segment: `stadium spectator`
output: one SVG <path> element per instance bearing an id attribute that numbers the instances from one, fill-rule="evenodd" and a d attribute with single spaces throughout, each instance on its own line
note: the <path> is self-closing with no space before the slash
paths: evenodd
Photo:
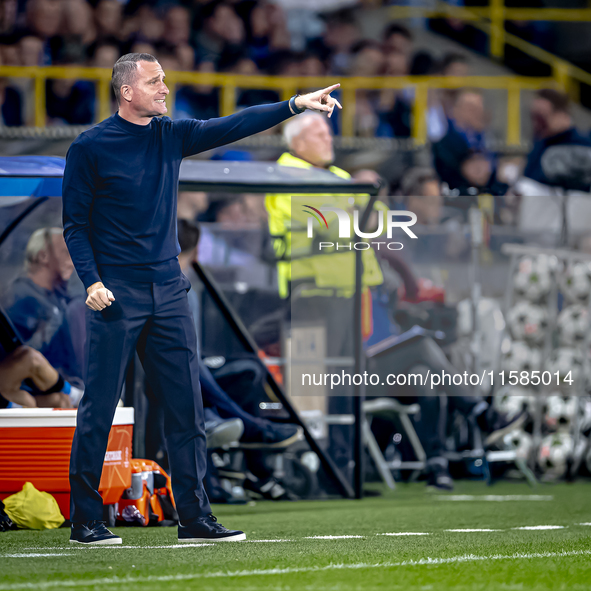
<path id="1" fill-rule="evenodd" d="M 410 62 L 413 51 L 413 38 L 412 34 L 408 28 L 397 23 L 393 23 L 388 26 L 384 32 L 383 37 L 383 41 L 384 51 L 387 53 L 401 54 L 405 56 L 408 62 Z"/>
<path id="2" fill-rule="evenodd" d="M 86 0 L 67 0 L 64 5 L 64 25 L 63 32 L 53 45 L 53 49 L 54 55 L 57 60 L 62 60 L 65 56 L 76 61 L 81 62 L 85 60 L 87 53 L 87 49 L 96 39 L 97 34 L 93 16 L 93 10 Z"/>
<path id="3" fill-rule="evenodd" d="M 482 94 L 478 91 L 470 89 L 464 89 L 458 95 L 454 105 L 452 117 L 449 122 L 447 134 L 439 141 L 433 144 L 434 165 L 442 181 L 447 183 L 452 190 L 464 185 L 466 181 L 463 177 L 461 171 L 462 163 L 469 149 L 484 154 L 492 161 L 492 156 L 487 150 L 485 134 L 488 122 Z M 494 163 L 492 169 L 494 174 Z"/>
<path id="4" fill-rule="evenodd" d="M 423 259 L 432 260 L 434 253 L 444 253 L 447 258 L 453 260 L 466 250 L 467 244 L 461 231 L 461 227 L 465 220 L 465 212 L 458 208 L 457 198 L 453 199 L 443 195 L 440 179 L 434 169 L 426 167 L 413 167 L 406 172 L 402 179 L 400 187 L 403 198 L 404 209 L 414 212 L 417 216 L 417 223 L 422 225 L 442 228 L 442 232 L 429 233 L 414 245 L 413 254 L 414 261 Z"/>
<path id="5" fill-rule="evenodd" d="M 144 52 L 144 48 L 136 47 L 132 43 L 146 43 L 152 46 L 152 51 L 146 52 L 151 54 L 155 53 L 153 46 L 161 40 L 164 30 L 164 22 L 157 15 L 153 7 L 147 4 L 142 4 L 133 17 L 134 25 L 134 30 L 131 36 L 132 46 L 131 50 L 135 52 Z"/>
<path id="6" fill-rule="evenodd" d="M 95 92 L 94 83 L 90 81 L 70 79 L 46 79 L 46 110 L 50 125 L 61 125 L 65 124 L 76 125 L 88 125 L 94 121 L 94 104 Z"/>
<path id="7" fill-rule="evenodd" d="M 20 346 L 0 360 L 0 408 L 5 408 L 14 404 L 25 407 L 72 408 L 72 402 L 70 398 L 71 386 L 48 361 L 41 353 L 29 346 Z"/>
<path id="8" fill-rule="evenodd" d="M 194 41 L 197 51 L 198 61 L 211 61 L 217 67 L 220 63 L 225 52 L 232 52 L 244 45 L 245 39 L 245 33 L 243 21 L 238 16 L 233 6 L 226 2 L 212 2 L 203 8 L 202 16 L 203 22 L 201 30 L 197 34 Z"/>
<path id="9" fill-rule="evenodd" d="M 33 96 L 34 80 L 22 78 L 13 78 L 8 83 L 7 89 L 9 89 L 2 105 L 2 115 L 5 125 L 32 125 L 34 116 L 34 102 L 28 98 Z M 44 58 L 44 43 L 38 36 L 26 34 L 17 41 L 3 47 L 0 56 L 3 65 L 26 66 L 37 66 L 42 65 Z M 12 91 L 18 92 L 18 102 Z"/>
<path id="10" fill-rule="evenodd" d="M 364 40 L 354 45 L 351 49 L 351 60 L 348 72 L 350 76 L 377 76 L 383 73 L 384 63 L 384 55 L 380 46 L 376 41 Z M 378 91 L 372 90 L 358 89 L 356 93 L 355 124 L 357 135 L 364 137 L 372 137 L 378 125 L 378 118 L 376 114 L 376 110 L 380 94 Z"/>
<path id="11" fill-rule="evenodd" d="M 23 119 L 21 95 L 18 89 L 10 85 L 6 79 L 0 79 L 0 124 L 7 126 L 18 126 L 23 125 Z"/>
<path id="12" fill-rule="evenodd" d="M 1 40 L 2 42 L 0 45 L 0 63 L 11 66 L 20 65 L 19 50 L 17 43 L 14 38 L 9 36 L 6 38 Z"/>
<path id="13" fill-rule="evenodd" d="M 74 267 L 64 241 L 61 228 L 48 228 L 37 229 L 29 239 L 25 253 L 25 273 L 15 279 L 10 288 L 8 298 L 7 313 L 23 341 L 23 343 L 41 352 L 53 366 L 70 378 L 82 378 L 77 362 L 67 320 L 67 309 L 71 299 L 67 291 L 67 283 L 73 273 Z"/>
<path id="14" fill-rule="evenodd" d="M 100 0 L 96 6 L 94 13 L 97 36 L 98 39 L 119 38 L 123 33 L 123 17 L 122 4 L 116 0 Z"/>
<path id="15" fill-rule="evenodd" d="M 530 112 L 534 134 L 535 144 L 528 157 L 523 176 L 547 185 L 552 184 L 547 178 L 542 170 L 541 159 L 546 149 L 551 146 L 566 145 L 574 145 L 591 146 L 591 139 L 580 134 L 575 127 L 570 111 L 569 97 L 565 94 L 552 89 L 541 89 L 536 94 Z"/>
<path id="16" fill-rule="evenodd" d="M 497 196 L 501 196 L 506 194 L 508 188 L 507 184 L 499 182 L 496 178 L 489 155 L 481 151 L 469 149 L 460 159 L 460 171 L 463 181 L 457 188 L 460 196 L 470 196 L 474 197 L 480 194 L 488 193 Z"/>
<path id="17" fill-rule="evenodd" d="M 27 18 L 26 23 L 28 31 L 32 34 L 40 38 L 43 42 L 43 54 L 42 65 L 52 65 L 54 57 L 51 44 L 59 40 L 59 35 L 63 21 L 64 11 L 64 5 L 58 0 L 33 0 L 26 5 L 26 10 Z"/>
<path id="18" fill-rule="evenodd" d="M 18 50 L 20 58 L 20 65 L 27 66 L 38 66 L 43 64 L 43 53 L 44 49 L 43 42 L 39 37 L 32 35 L 25 35 L 20 40 L 18 44 Z"/>
<path id="19" fill-rule="evenodd" d="M 99 42 L 93 47 L 90 62 L 90 66 L 100 68 L 111 68 L 120 56 L 120 49 L 119 45 L 115 39 L 112 39 Z"/>
<path id="20" fill-rule="evenodd" d="M 271 89 L 245 89 L 239 93 L 236 104 L 238 108 L 243 108 L 256 105 L 276 102 L 280 99 L 277 92 Z M 231 66 L 227 68 L 227 71 L 234 74 L 249 76 L 260 75 L 261 73 L 258 69 L 256 63 L 245 55 L 238 55 L 235 62 Z"/>
<path id="21" fill-rule="evenodd" d="M 187 43 L 179 43 L 175 49 L 175 53 L 177 58 L 179 62 L 179 66 L 182 71 L 193 71 L 195 67 L 195 61 L 196 59 L 195 52 L 192 46 Z"/>
<path id="22" fill-rule="evenodd" d="M 467 59 L 460 54 L 447 54 L 439 65 L 435 62 L 429 53 L 420 52 L 414 56 L 410 65 L 408 55 L 400 51 L 391 51 L 386 54 L 385 75 L 394 76 L 440 74 L 446 76 L 467 76 Z M 414 101 L 414 88 L 406 88 L 402 90 L 383 89 L 380 94 L 380 102 L 378 108 L 381 123 L 375 135 L 387 137 L 411 137 L 412 106 Z M 448 119 L 451 115 L 451 106 L 455 101 L 457 90 L 451 89 L 430 90 L 428 98 L 428 108 L 425 115 L 427 126 L 427 137 L 432 142 L 437 142 L 445 136 L 448 130 Z"/>
<path id="23" fill-rule="evenodd" d="M 279 6 L 266 1 L 255 3 L 248 16 L 249 27 L 247 28 L 249 51 L 249 55 L 259 68 L 263 70 L 267 69 L 274 53 L 290 49 L 290 37 L 284 12 Z"/>
<path id="24" fill-rule="evenodd" d="M 131 51 L 138 53 L 148 53 L 152 55 L 157 53 L 155 46 L 147 42 L 143 41 L 135 41 L 131 47 Z"/>
<path id="25" fill-rule="evenodd" d="M 381 89 L 377 109 L 380 123 L 376 134 L 381 137 L 408 137 L 410 134 L 412 102 L 415 95 L 411 88 L 408 92 L 401 89 Z M 390 77 L 397 77 L 409 75 L 409 63 L 407 54 L 397 51 L 391 51 L 385 54 L 385 64 L 384 75 Z"/>
<path id="26" fill-rule="evenodd" d="M 436 142 L 442 139 L 446 134 L 448 130 L 448 120 L 452 117 L 454 104 L 458 94 L 458 89 L 438 89 L 429 92 L 429 107 L 427 115 L 427 129 L 428 137 L 431 142 Z M 462 54 L 452 53 L 447 53 L 443 58 L 437 68 L 433 71 L 428 73 L 437 75 L 459 77 L 464 77 L 469 75 L 469 62 L 467 57 Z"/>
<path id="27" fill-rule="evenodd" d="M 322 76 L 326 75 L 326 67 L 325 63 L 321 60 L 319 56 L 310 53 L 304 55 L 300 63 L 301 75 L 304 76 Z"/>
<path id="28" fill-rule="evenodd" d="M 175 118 L 191 118 L 205 120 L 219 115 L 219 88 L 210 85 L 202 84 L 195 84 L 191 85 L 184 85 L 177 89 L 175 107 Z M 211 61 L 201 61 L 196 68 L 197 72 L 210 73 L 215 72 L 215 64 Z"/>
<path id="29" fill-rule="evenodd" d="M 188 44 L 191 36 L 191 20 L 189 11 L 186 7 L 178 5 L 172 5 L 166 12 L 164 20 L 164 31 L 162 37 L 162 42 L 173 49 L 179 46 Z"/>
<path id="30" fill-rule="evenodd" d="M 408 170 L 402 180 L 401 185 L 401 189 L 402 193 L 405 198 L 404 204 L 406 209 L 413 212 L 417 217 L 417 224 L 426 225 L 440 225 L 443 215 L 443 200 L 439 178 L 434 169 L 417 167 Z"/>
<path id="31" fill-rule="evenodd" d="M 361 40 L 361 34 L 359 25 L 352 12 L 345 10 L 336 13 L 328 19 L 323 37 L 319 42 L 310 42 L 309 49 L 316 52 L 326 60 L 329 64 L 329 74 L 346 74 L 350 67 L 350 50 L 357 42 Z"/>

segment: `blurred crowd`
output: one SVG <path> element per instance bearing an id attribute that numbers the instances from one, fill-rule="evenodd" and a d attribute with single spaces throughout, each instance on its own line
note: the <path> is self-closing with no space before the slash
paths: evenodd
<path id="1" fill-rule="evenodd" d="M 364 7 L 382 3 L 334 0 L 316 5 L 285 0 L 133 0 L 0 0 L 0 64 L 16 66 L 60 65 L 111 68 L 118 57 L 132 51 L 155 54 L 165 71 L 221 72 L 246 75 L 307 76 L 397 76 L 416 75 L 465 76 L 475 73 L 467 54 L 417 49 L 412 30 L 397 22 L 387 23 L 369 39 L 359 19 Z M 389 201 L 392 208 L 416 207 L 419 223 L 438 224 L 454 218 L 466 222 L 468 208 L 475 204 L 488 210 L 489 222 L 530 228 L 539 209 L 536 205 L 522 220 L 521 199 L 523 192 L 540 192 L 539 187 L 518 185 L 522 176 L 544 186 L 550 184 L 541 167 L 541 157 L 547 146 L 561 144 L 591 145 L 589 136 L 575 128 L 567 96 L 552 90 L 539 91 L 529 104 L 535 146 L 528 158 L 506 157 L 494 151 L 491 106 L 477 88 L 430 90 L 425 117 L 433 167 L 396 174 L 376 168 L 386 182 L 386 194 L 400 196 Z M 410 137 L 413 120 L 414 88 L 356 90 L 355 135 L 363 137 Z M 45 87 L 48 125 L 90 124 L 97 119 L 97 90 L 93 81 L 48 78 Z M 7 126 L 32 125 L 34 118 L 34 95 L 30 78 L 0 79 L 0 123 Z M 220 115 L 221 89 L 207 84 L 178 84 L 170 110 L 174 117 L 206 119 Z M 280 100 L 280 93 L 269 89 L 237 89 L 236 109 Z M 234 201 L 226 208 L 214 207 L 205 221 L 214 221 L 219 209 L 235 223 L 242 222 L 238 204 Z M 340 134 L 342 121 L 338 113 L 329 121 L 332 135 Z M 408 205 L 405 201 L 408 195 L 423 196 L 423 201 Z M 586 224 L 591 216 L 574 216 Z M 486 204 L 479 196 L 490 195 Z M 254 217 L 265 218 L 261 210 Z"/>
<path id="2" fill-rule="evenodd" d="M 410 74 L 466 75 L 465 58 L 451 54 L 438 61 L 429 52 L 414 52 L 412 32 L 404 26 L 394 23 L 387 25 L 377 39 L 364 38 L 356 11 L 348 8 L 321 14 L 314 8 L 291 7 L 291 3 L 248 0 L 199 0 L 192 2 L 100 0 L 96 2 L 83 0 L 3 0 L 0 4 L 0 64 L 18 66 L 59 65 L 110 68 L 121 55 L 131 52 L 144 52 L 157 56 L 165 71 L 221 72 L 248 75 L 265 74 L 279 76 L 402 76 Z M 356 121 L 357 134 L 367 136 L 409 136 L 412 93 L 389 91 L 373 92 L 359 91 Z M 53 124 L 90 124 L 95 118 L 95 90 L 93 81 L 47 80 L 47 118 Z M 177 117 L 208 118 L 219 114 L 219 89 L 204 85 L 189 85 L 178 88 L 174 106 Z M 30 124 L 30 105 L 25 104 L 28 81 L 4 80 L 0 97 L 4 125 Z M 278 92 L 270 90 L 243 90 L 237 97 L 237 108 L 279 100 Z M 450 97 L 444 97 L 430 108 L 431 134 L 444 133 L 444 110 Z M 338 133 L 339 122 L 335 118 L 334 129 Z"/>

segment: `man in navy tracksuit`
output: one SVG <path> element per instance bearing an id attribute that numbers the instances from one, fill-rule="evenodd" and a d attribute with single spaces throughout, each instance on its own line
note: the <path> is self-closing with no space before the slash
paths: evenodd
<path id="1" fill-rule="evenodd" d="M 179 247 L 176 235 L 176 196 L 181 159 L 265 130 L 308 108 L 330 113 L 340 104 L 329 95 L 338 85 L 280 103 L 248 108 L 232 116 L 204 121 L 157 118 L 167 112 L 165 101 L 168 90 L 161 65 L 149 54 L 127 54 L 114 65 L 112 82 L 119 105 L 118 113 L 79 135 L 68 151 L 63 183 L 63 210 L 64 236 L 76 269 L 88 293 L 85 393 L 80 404 L 70 463 L 72 542 L 87 544 L 121 544 L 121 539 L 104 527 L 102 500 L 98 488 L 111 425 L 129 361 L 136 348 L 153 391 L 165 407 L 165 428 L 174 495 L 180 520 L 179 541 L 246 539 L 243 532 L 227 530 L 213 517 L 202 482 L 206 467 L 206 444 L 196 349 L 196 336 L 187 301 L 190 284 L 181 272 L 177 258 Z"/>

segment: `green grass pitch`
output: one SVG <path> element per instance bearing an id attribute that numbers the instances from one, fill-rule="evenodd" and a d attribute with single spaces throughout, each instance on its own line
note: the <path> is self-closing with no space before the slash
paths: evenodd
<path id="1" fill-rule="evenodd" d="M 245 529 L 250 541 L 190 547 L 177 547 L 176 528 L 119 528 L 114 530 L 123 537 L 123 547 L 80 548 L 69 546 L 67 529 L 40 532 L 26 531 L 0 533 L 0 591 L 69 589 L 122 591 L 235 590 L 314 590 L 343 591 L 383 589 L 418 590 L 569 590 L 591 589 L 591 487 L 589 483 L 542 485 L 532 489 L 523 484 L 502 482 L 488 488 L 484 483 L 460 482 L 452 495 L 428 493 L 422 484 L 402 485 L 380 497 L 356 501 L 265 503 L 241 507 L 214 507 L 215 512 L 226 527 Z M 313 536 L 353 536 L 346 538 L 318 539 Z M 385 533 L 426 535 L 376 535 Z M 503 500 L 485 500 L 491 495 Z M 494 530 L 490 531 L 451 531 L 447 530 Z M 535 494 L 535 500 L 523 498 Z"/>

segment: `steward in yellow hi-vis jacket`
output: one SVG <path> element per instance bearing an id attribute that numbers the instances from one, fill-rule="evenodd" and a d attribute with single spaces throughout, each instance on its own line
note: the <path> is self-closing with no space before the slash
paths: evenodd
<path id="1" fill-rule="evenodd" d="M 330 251 L 325 254 L 312 253 L 312 240 L 307 237 L 307 223 L 309 216 L 302 207 L 297 206 L 290 195 L 279 194 L 266 196 L 265 203 L 269 216 L 269 228 L 277 260 L 279 293 L 282 298 L 290 296 L 290 284 L 305 283 L 305 288 L 300 295 L 305 297 L 318 296 L 327 296 L 352 297 L 355 287 L 355 252 L 351 250 Z M 355 199 L 354 204 L 362 209 L 368 200 L 368 195 L 297 195 L 297 203 L 307 203 L 316 208 L 327 206 L 338 207 L 346 211 L 352 211 L 351 196 Z M 383 284 L 383 275 L 372 247 L 362 251 L 363 272 L 362 283 L 365 288 Z M 326 212 L 325 216 L 331 229 L 321 234 L 319 227 L 314 228 L 326 241 L 338 242 L 336 213 Z M 290 153 L 285 153 L 276 161 L 282 165 L 301 168 L 314 168 L 311 163 Z M 326 169 L 342 178 L 351 178 L 346 171 L 331 165 Z M 380 202 L 376 202 L 376 208 L 388 209 Z"/>

